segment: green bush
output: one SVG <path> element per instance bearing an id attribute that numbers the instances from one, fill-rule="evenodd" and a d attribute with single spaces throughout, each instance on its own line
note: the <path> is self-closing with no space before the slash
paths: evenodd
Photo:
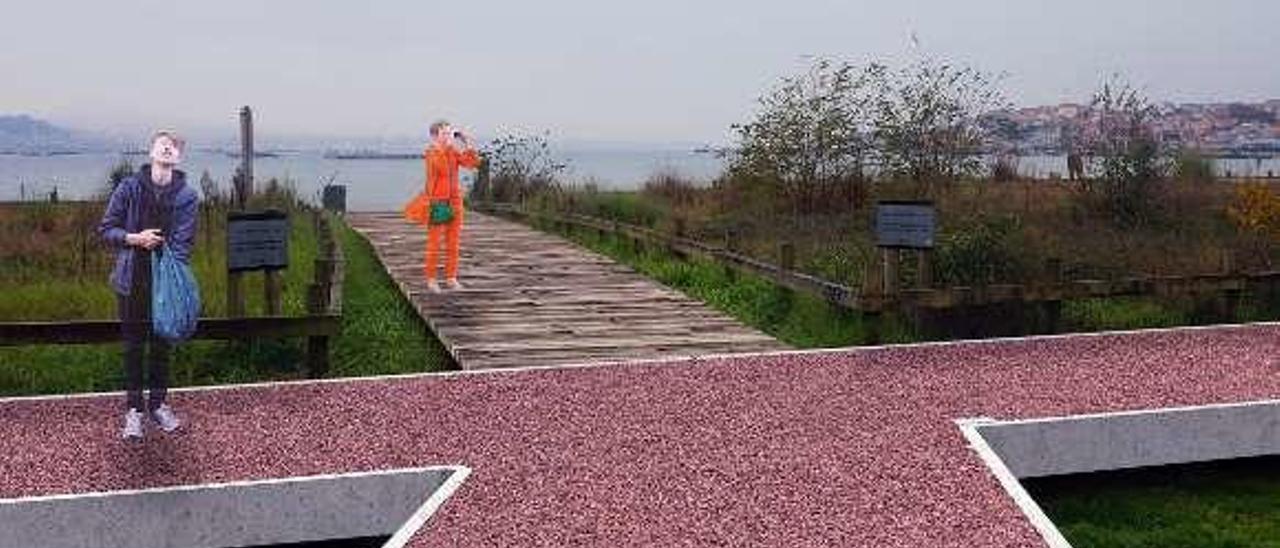
<path id="1" fill-rule="evenodd" d="M 1010 215 L 997 217 L 981 217 L 941 237 L 935 253 L 935 273 L 942 283 L 950 285 L 980 285 L 1021 279 L 1030 263 L 1024 256 L 1026 247 L 1022 245 L 1023 238 L 1021 221 L 1018 217 Z"/>

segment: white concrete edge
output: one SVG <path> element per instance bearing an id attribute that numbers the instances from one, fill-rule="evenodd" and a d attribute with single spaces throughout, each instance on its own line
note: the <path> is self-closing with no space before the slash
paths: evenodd
<path id="1" fill-rule="evenodd" d="M 434 495 L 427 500 L 428 504 L 436 499 L 447 486 L 450 495 L 470 473 L 470 469 L 460 465 L 449 465 L 340 473 L 320 474 L 316 475 L 206 483 L 202 484 L 189 484 L 151 488 L 48 495 L 0 499 L 0 505 L 21 504 L 39 502 L 54 502 L 62 500 L 75 500 L 91 498 L 103 498 L 119 496 L 211 490 L 255 486 L 263 486 L 340 479 L 447 471 L 450 472 L 448 479 Z M 433 503 L 438 507 L 448 495 Z"/>
<path id="2" fill-rule="evenodd" d="M 1130 416 L 1153 415 L 1221 409 L 1228 409 L 1258 406 L 1271 406 L 1280 405 L 1280 399 L 1268 399 L 1239 402 L 1231 402 L 1215 403 L 1159 408 L 1124 410 L 1020 419 L 1002 420 L 988 420 L 978 426 L 1000 426 L 1086 420 Z"/>
<path id="3" fill-rule="evenodd" d="M 376 382 L 440 377 L 445 378 L 478 375 L 498 375 L 555 370 L 565 370 L 617 366 L 667 366 L 686 365 L 701 361 L 757 357 L 775 357 L 865 353 L 889 350 L 975 345 L 992 345 L 1077 338 L 1094 338 L 1221 330 L 1226 331 L 1265 327 L 1280 327 L 1280 322 L 1254 322 L 1239 324 L 1224 324 L 1094 332 L 947 341 L 935 341 L 914 343 L 773 351 L 746 353 L 709 354 L 693 356 L 675 356 L 664 358 L 607 361 L 554 365 L 473 370 L 409 373 L 377 376 L 314 379 L 172 388 L 169 393 L 175 393 L 318 385 L 354 382 Z M 31 401 L 91 398 L 123 395 L 123 391 L 9 397 L 0 399 L 0 404 Z"/>
<path id="4" fill-rule="evenodd" d="M 454 493 L 466 480 L 472 472 L 470 468 L 458 466 L 452 467 L 453 471 L 444 484 L 440 486 L 394 534 L 381 548 L 404 548 L 435 513 Z"/>
<path id="5" fill-rule="evenodd" d="M 986 442 L 976 427 L 981 425 L 994 424 L 994 420 L 983 418 L 961 419 L 955 421 L 972 449 L 976 452 L 987 467 L 1031 524 L 1040 534 L 1050 548 L 1072 548 L 1070 544 L 1018 480 L 1010 471 L 1002 460 Z"/>

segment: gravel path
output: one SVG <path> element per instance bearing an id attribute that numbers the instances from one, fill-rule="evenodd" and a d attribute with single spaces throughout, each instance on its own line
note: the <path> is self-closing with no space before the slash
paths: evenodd
<path id="1" fill-rule="evenodd" d="M 981 416 L 1005 419 L 1267 399 L 1279 395 L 1280 326 L 1247 327 L 875 349 L 807 354 L 525 371 L 510 371 L 179 392 L 172 401 L 188 423 L 184 432 L 169 438 L 150 431 L 146 443 L 127 445 L 117 439 L 119 396 L 0 401 L 0 498 L 450 464 L 468 465 L 475 471 L 416 538 L 414 546 L 932 546 L 1041 546 L 1040 538 L 966 443 L 953 420 Z"/>

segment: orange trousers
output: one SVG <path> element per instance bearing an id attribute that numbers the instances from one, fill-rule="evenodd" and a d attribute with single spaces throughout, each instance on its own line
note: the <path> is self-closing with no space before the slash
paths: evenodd
<path id="1" fill-rule="evenodd" d="M 428 229 L 425 257 L 425 276 L 427 280 L 436 280 L 440 239 L 444 237 L 446 248 L 446 256 L 445 267 L 446 279 L 455 279 L 457 275 L 460 252 L 460 239 L 462 224 L 462 204 L 454 204 L 455 217 L 450 223 L 430 225 Z"/>

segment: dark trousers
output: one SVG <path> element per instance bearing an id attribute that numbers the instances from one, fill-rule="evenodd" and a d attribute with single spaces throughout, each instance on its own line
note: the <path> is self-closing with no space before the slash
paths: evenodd
<path id="1" fill-rule="evenodd" d="M 171 347 L 168 342 L 154 334 L 151 323 L 151 295 L 149 278 L 146 282 L 133 284 L 131 295 L 117 296 L 124 348 L 125 387 L 127 394 L 127 407 L 142 411 L 155 409 L 165 402 L 169 383 L 169 367 Z M 147 407 L 143 407 L 143 369 L 144 353 L 147 366 L 147 385 L 149 389 L 149 399 Z"/>

